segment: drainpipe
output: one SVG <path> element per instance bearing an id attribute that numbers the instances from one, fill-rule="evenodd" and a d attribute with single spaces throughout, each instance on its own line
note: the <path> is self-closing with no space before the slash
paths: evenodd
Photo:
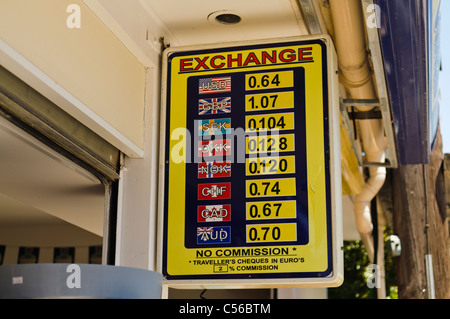
<path id="1" fill-rule="evenodd" d="M 334 38 L 339 64 L 340 80 L 346 90 L 347 97 L 353 99 L 378 99 L 374 82 L 372 68 L 369 61 L 366 41 L 365 28 L 361 0 L 330 0 L 330 5 L 335 35 Z M 368 169 L 368 177 L 361 192 L 355 196 L 354 205 L 355 221 L 362 240 L 372 263 L 374 259 L 374 246 L 372 234 L 373 226 L 370 211 L 370 203 L 382 187 L 386 177 L 386 167 L 375 166 Z M 381 119 L 357 121 L 357 128 L 365 155 L 366 162 L 375 163 L 385 163 L 386 143 Z M 371 107 L 358 107 L 357 111 L 368 111 Z M 381 250 L 383 246 L 379 246 Z"/>

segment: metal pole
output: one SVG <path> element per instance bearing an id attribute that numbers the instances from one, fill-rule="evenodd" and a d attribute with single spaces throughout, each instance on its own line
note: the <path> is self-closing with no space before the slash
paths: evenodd
<path id="1" fill-rule="evenodd" d="M 433 268 L 432 255 L 430 254 L 426 254 L 425 256 L 426 272 L 428 291 L 428 299 L 436 299 L 435 294 L 434 279 Z"/>
<path id="2" fill-rule="evenodd" d="M 424 186 L 425 208 L 425 224 L 426 246 L 426 250 L 427 252 L 425 256 L 426 275 L 427 283 L 428 299 L 435 299 L 434 276 L 433 271 L 433 267 L 432 256 L 430 253 L 429 240 L 428 233 L 429 229 L 428 218 L 428 207 L 427 184 L 427 180 L 426 169 L 425 165 L 422 165 L 423 170 Z"/>

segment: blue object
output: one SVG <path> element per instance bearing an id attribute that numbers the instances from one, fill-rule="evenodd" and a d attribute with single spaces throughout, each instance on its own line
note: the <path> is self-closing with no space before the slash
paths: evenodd
<path id="1" fill-rule="evenodd" d="M 83 264 L 68 264 L 57 263 L 53 264 L 29 264 L 7 265 L 0 266 L 0 299 L 62 298 L 77 298 L 90 299 L 94 298 L 113 299 L 160 299 L 162 291 L 162 275 L 156 272 L 135 268 L 103 265 Z"/>
<path id="2" fill-rule="evenodd" d="M 380 26 L 379 33 L 391 108 L 394 124 L 394 132 L 396 139 L 397 153 L 400 165 L 429 163 L 431 150 L 436 136 L 439 118 L 439 109 L 436 103 L 436 98 L 438 85 L 436 72 L 432 73 L 439 66 L 439 47 L 438 43 L 439 35 L 439 20 L 432 14 L 433 6 L 440 6 L 440 1 L 404 0 L 397 1 L 375 0 L 374 3 L 380 7 Z"/>

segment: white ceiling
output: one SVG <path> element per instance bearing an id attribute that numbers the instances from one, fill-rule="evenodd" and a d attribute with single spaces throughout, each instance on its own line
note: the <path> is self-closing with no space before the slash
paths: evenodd
<path id="1" fill-rule="evenodd" d="M 58 226 L 70 224 L 84 229 L 99 236 L 103 234 L 104 197 L 104 187 L 94 176 L 75 165 L 32 137 L 4 119 L 0 117 L 0 227 L 45 226 Z"/>
<path id="2" fill-rule="evenodd" d="M 34 226 L 64 225 L 65 223 L 63 220 L 54 216 L 41 211 L 40 210 L 8 196 L 0 193 L 0 227 L 11 227 Z"/>
<path id="3" fill-rule="evenodd" d="M 252 40 L 264 38 L 280 37 L 301 35 L 303 22 L 298 9 L 296 1 L 288 0 L 236 0 L 218 1 L 192 0 L 188 1 L 172 0 L 167 1 L 155 0 L 143 0 L 145 4 L 157 15 L 169 31 L 176 45 L 191 45 L 221 42 Z M 241 21 L 234 25 L 219 23 L 213 17 L 218 13 L 232 13 L 241 17 Z"/>
<path id="4" fill-rule="evenodd" d="M 145 66 L 152 67 L 161 51 L 160 38 L 164 37 L 164 44 L 172 46 L 184 46 L 275 38 L 309 35 L 298 3 L 307 4 L 311 10 L 313 0 L 229 0 L 225 1 L 211 0 L 82 0 L 88 7 Z M 235 14 L 241 16 L 241 21 L 234 25 L 225 25 L 208 18 L 223 12 Z"/>

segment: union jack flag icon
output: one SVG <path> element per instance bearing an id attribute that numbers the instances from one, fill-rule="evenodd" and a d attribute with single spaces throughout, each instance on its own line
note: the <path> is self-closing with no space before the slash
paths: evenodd
<path id="1" fill-rule="evenodd" d="M 223 243 L 231 243 L 231 226 L 223 226 L 221 227 L 197 227 L 197 244 Z"/>
<path id="2" fill-rule="evenodd" d="M 203 236 L 206 232 L 206 234 L 210 234 L 213 228 L 214 227 L 197 227 L 197 235 L 199 236 Z"/>
<path id="3" fill-rule="evenodd" d="M 231 111 L 231 97 L 224 97 L 220 98 L 210 98 L 200 99 L 199 102 L 199 115 L 217 114 L 224 113 L 230 113 Z"/>
<path id="4" fill-rule="evenodd" d="M 206 242 L 210 240 L 210 236 L 213 229 L 213 227 L 197 227 L 197 242 L 202 242 L 200 241 Z"/>

